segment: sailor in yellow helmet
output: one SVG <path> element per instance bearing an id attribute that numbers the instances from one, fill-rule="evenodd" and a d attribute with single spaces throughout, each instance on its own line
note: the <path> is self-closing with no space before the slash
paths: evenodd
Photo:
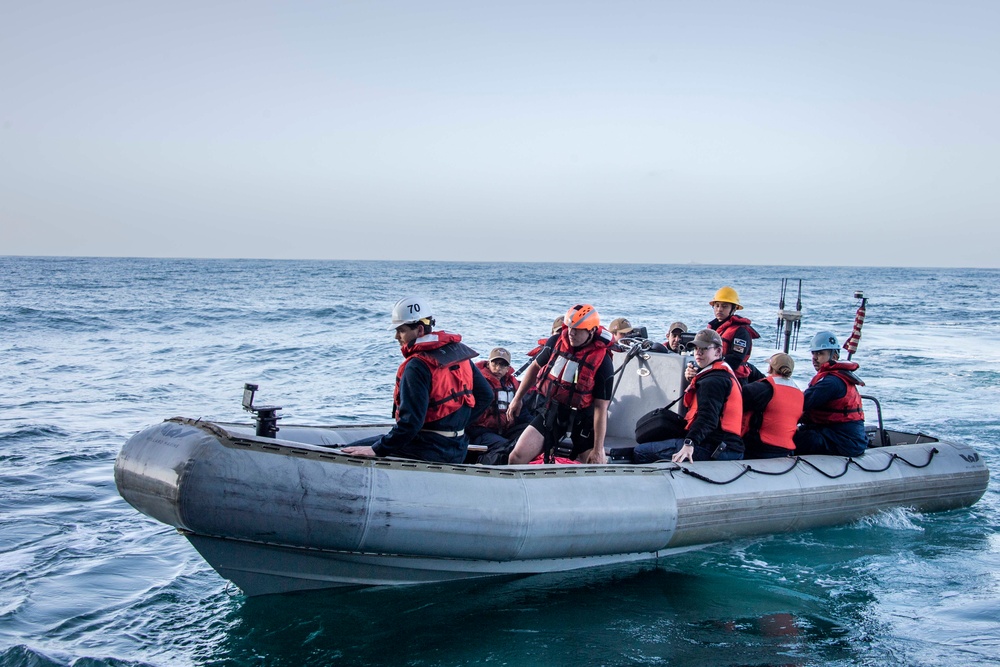
<path id="1" fill-rule="evenodd" d="M 715 318 L 708 323 L 708 328 L 717 332 L 723 340 L 723 358 L 734 371 L 741 383 L 762 378 L 763 374 L 748 362 L 752 349 L 752 340 L 761 337 L 751 326 L 751 320 L 745 317 L 736 315 L 736 311 L 743 309 L 736 290 L 728 285 L 718 290 L 708 305 L 712 306 Z"/>

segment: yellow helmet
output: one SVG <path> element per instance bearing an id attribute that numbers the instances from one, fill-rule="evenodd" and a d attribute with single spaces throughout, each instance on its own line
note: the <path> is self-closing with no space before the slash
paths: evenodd
<path id="1" fill-rule="evenodd" d="M 737 310 L 743 309 L 743 306 L 740 304 L 738 295 L 735 289 L 729 286 L 724 286 L 717 291 L 712 301 L 709 302 L 709 305 L 713 305 L 717 302 L 729 303 L 735 305 Z"/>

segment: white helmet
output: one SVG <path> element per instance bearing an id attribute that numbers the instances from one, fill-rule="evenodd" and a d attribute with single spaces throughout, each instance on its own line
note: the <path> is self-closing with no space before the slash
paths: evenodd
<path id="1" fill-rule="evenodd" d="M 392 325 L 387 329 L 395 329 L 404 324 L 414 324 L 422 320 L 431 320 L 433 317 L 432 310 L 428 302 L 421 297 L 410 296 L 397 301 L 392 310 Z"/>
<path id="2" fill-rule="evenodd" d="M 810 344 L 810 351 L 813 352 L 829 350 L 834 350 L 839 351 L 839 345 L 835 334 L 830 331 L 821 331 L 814 336 Z"/>

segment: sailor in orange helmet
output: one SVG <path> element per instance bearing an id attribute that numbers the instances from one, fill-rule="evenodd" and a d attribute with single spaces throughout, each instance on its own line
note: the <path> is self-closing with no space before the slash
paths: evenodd
<path id="1" fill-rule="evenodd" d="M 598 312 L 590 304 L 576 304 L 567 311 L 562 330 L 550 338 L 528 368 L 508 409 L 511 416 L 516 418 L 525 394 L 537 384 L 543 402 L 538 414 L 522 433 L 509 457 L 509 464 L 528 463 L 542 453 L 548 454 L 569 433 L 573 442 L 572 458 L 589 463 L 607 463 L 604 447 L 608 409 L 612 397 L 614 368 L 611 359 L 612 335 L 601 326 Z"/>

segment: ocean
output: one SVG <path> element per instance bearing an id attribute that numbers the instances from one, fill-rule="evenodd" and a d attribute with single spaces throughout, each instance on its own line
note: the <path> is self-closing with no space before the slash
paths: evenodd
<path id="1" fill-rule="evenodd" d="M 1000 274 L 997 270 L 604 264 L 561 264 L 59 258 L 0 257 L 0 665 L 95 667 L 99 665 L 422 665 L 720 665 L 997 665 L 1000 661 L 1000 502 L 996 480 L 973 508 L 933 514 L 896 510 L 840 527 L 726 543 L 653 563 L 457 584 L 318 592 L 246 598 L 215 573 L 177 532 L 136 512 L 117 493 L 113 478 L 114 458 L 128 436 L 173 415 L 245 422 L 240 403 L 244 381 L 260 385 L 257 402 L 282 405 L 283 425 L 387 421 L 399 351 L 389 328 L 389 310 L 399 297 L 416 292 L 433 303 L 438 328 L 455 331 L 482 354 L 498 344 L 511 350 L 516 368 L 558 315 L 577 302 L 593 303 L 605 322 L 622 315 L 660 341 L 669 322 L 682 319 L 695 329 L 712 318 L 708 301 L 722 285 L 734 286 L 760 334 L 751 359 L 762 364 L 774 349 L 780 280 L 802 281 L 803 318 L 794 377 L 804 384 L 812 374 L 807 343 L 814 332 L 830 328 L 843 340 L 851 331 L 861 289 L 869 301 L 857 355 L 867 393 L 880 398 L 887 426 L 972 444 L 995 473 L 1000 469 Z"/>

